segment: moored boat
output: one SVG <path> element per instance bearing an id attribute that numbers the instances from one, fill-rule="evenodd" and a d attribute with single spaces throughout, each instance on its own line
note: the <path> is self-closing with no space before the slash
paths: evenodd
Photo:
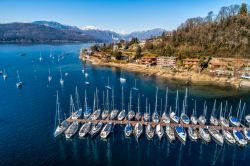
<path id="1" fill-rule="evenodd" d="M 233 135 L 235 139 L 239 146 L 243 147 L 247 145 L 247 141 L 245 140 L 243 135 L 240 131 L 234 130 L 233 131 Z"/>
<path id="2" fill-rule="evenodd" d="M 186 90 L 185 96 L 183 102 L 182 108 L 182 112 L 180 117 L 181 121 L 185 124 L 189 124 L 190 122 L 190 120 L 188 116 L 187 115 L 187 87 Z"/>
<path id="3" fill-rule="evenodd" d="M 134 134 L 137 141 L 138 141 L 143 132 L 143 127 L 141 123 L 139 122 L 137 122 L 134 128 Z"/>
<path id="4" fill-rule="evenodd" d="M 121 111 L 118 113 L 117 120 L 121 121 L 125 118 L 126 114 L 126 112 L 124 104 L 124 99 L 123 86 L 122 89 L 122 100 L 121 98 L 122 102 L 121 107 Z"/>
<path id="5" fill-rule="evenodd" d="M 244 128 L 243 132 L 245 137 L 247 141 L 250 141 L 250 130 L 248 128 Z"/>
<path id="6" fill-rule="evenodd" d="M 192 141 L 197 141 L 198 137 L 198 133 L 197 130 L 190 126 L 188 128 L 188 132 L 189 136 Z"/>
<path id="7" fill-rule="evenodd" d="M 211 115 L 210 120 L 210 124 L 215 125 L 213 126 L 218 126 L 219 124 L 219 122 L 215 115 L 216 107 L 216 101 L 215 99 L 214 103 Z"/>
<path id="8" fill-rule="evenodd" d="M 158 137 L 161 142 L 161 140 L 164 134 L 164 132 L 163 128 L 161 124 L 157 124 L 156 129 L 156 134 Z"/>
<path id="9" fill-rule="evenodd" d="M 224 139 L 222 135 L 219 131 L 220 130 L 218 130 L 213 127 L 209 127 L 208 130 L 210 134 L 211 135 L 213 140 L 220 145 L 223 146 L 224 140 Z"/>
<path id="10" fill-rule="evenodd" d="M 171 128 L 168 124 L 166 127 L 166 135 L 170 142 L 174 141 L 175 140 L 175 136 L 173 128 Z"/>
<path id="11" fill-rule="evenodd" d="M 185 144 L 187 135 L 186 136 L 186 132 L 184 128 L 185 127 L 180 126 L 176 126 L 175 129 L 175 133 L 176 131 L 177 136 L 182 143 Z"/>
<path id="12" fill-rule="evenodd" d="M 154 137 L 154 133 L 155 133 L 154 129 L 149 123 L 146 127 L 146 132 L 145 130 L 146 134 L 146 135 L 149 140 L 153 138 Z"/>
<path id="13" fill-rule="evenodd" d="M 91 122 L 86 122 L 88 123 L 83 124 L 79 131 L 79 136 L 82 137 L 86 136 L 89 132 L 91 128 Z"/>
<path id="14" fill-rule="evenodd" d="M 79 126 L 78 122 L 74 121 L 67 129 L 65 132 L 65 137 L 68 139 L 72 137 L 74 135 L 75 135 L 78 129 L 78 124 Z"/>
<path id="15" fill-rule="evenodd" d="M 202 140 L 206 142 L 204 143 L 209 143 L 211 141 L 211 137 L 208 131 L 206 130 L 208 129 L 203 128 L 199 128 L 199 134 Z"/>
<path id="16" fill-rule="evenodd" d="M 103 128 L 100 134 L 100 137 L 104 139 L 106 139 L 109 135 L 111 132 L 113 126 L 112 122 L 110 122 L 106 124 Z"/>
<path id="17" fill-rule="evenodd" d="M 139 120 L 140 122 L 142 115 L 140 111 L 140 96 L 138 96 L 138 107 L 137 105 L 138 110 L 135 116 L 135 118 L 138 122 Z"/>
<path id="18" fill-rule="evenodd" d="M 96 123 L 98 124 L 93 124 L 91 129 L 90 134 L 92 138 L 98 134 L 100 132 L 103 125 L 103 123 L 101 122 Z"/>
<path id="19" fill-rule="evenodd" d="M 227 142 L 230 144 L 235 144 L 236 142 L 236 141 L 233 136 L 230 132 L 224 129 L 222 130 L 222 134 L 226 141 Z"/>
<path id="20" fill-rule="evenodd" d="M 133 129 L 131 123 L 128 122 L 125 127 L 124 130 L 125 136 L 127 137 L 131 136 L 131 135 L 133 131 Z"/>

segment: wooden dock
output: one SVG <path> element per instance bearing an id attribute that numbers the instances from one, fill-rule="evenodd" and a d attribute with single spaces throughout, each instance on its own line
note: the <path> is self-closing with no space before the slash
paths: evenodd
<path id="1" fill-rule="evenodd" d="M 205 125 L 196 124 L 198 125 L 190 124 L 178 123 L 167 123 L 161 122 L 157 123 L 153 122 L 147 122 L 143 121 L 143 117 L 142 120 L 140 122 L 142 125 L 146 125 L 150 124 L 154 127 L 160 123 L 163 126 L 169 126 L 173 127 L 177 126 L 181 126 L 185 128 L 191 127 L 196 128 L 205 128 L 212 127 L 216 129 L 221 130 L 223 129 L 231 131 L 234 130 L 243 131 L 245 127 L 245 126 L 242 125 L 241 127 L 223 127 L 221 126 Z M 102 122 L 104 124 L 110 123 L 110 122 L 116 125 L 125 125 L 129 122 L 132 126 L 135 126 L 138 121 L 134 120 L 132 121 L 128 121 L 125 117 L 125 119 L 121 121 L 117 120 L 111 120 L 107 119 L 103 120 L 99 120 L 83 119 L 75 119 L 75 120 L 68 118 L 67 120 L 68 122 L 72 122 L 76 121 L 80 123 L 85 123 L 90 122 L 96 124 L 100 122 Z"/>

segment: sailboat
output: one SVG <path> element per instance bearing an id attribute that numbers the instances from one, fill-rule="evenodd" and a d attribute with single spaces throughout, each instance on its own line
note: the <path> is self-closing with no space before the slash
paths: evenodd
<path id="1" fill-rule="evenodd" d="M 79 131 L 79 136 L 82 137 L 86 136 L 89 132 L 91 128 L 91 122 L 86 122 L 88 123 L 83 124 Z"/>
<path id="2" fill-rule="evenodd" d="M 172 129 L 170 125 L 167 125 L 166 128 L 166 133 L 167 137 L 169 140 L 171 142 L 175 140 L 175 136 L 173 128 Z"/>
<path id="3" fill-rule="evenodd" d="M 85 106 L 84 111 L 84 119 L 88 119 L 91 115 L 92 110 L 91 109 L 88 105 L 87 103 L 87 99 L 86 88 L 85 90 L 84 103 L 84 108 Z"/>
<path id="4" fill-rule="evenodd" d="M 6 71 L 4 69 L 3 72 L 3 79 L 6 80 L 8 76 L 7 75 Z"/>
<path id="5" fill-rule="evenodd" d="M 93 113 L 91 115 L 90 119 L 92 120 L 96 120 L 100 117 L 101 113 L 101 109 L 99 107 L 98 92 L 97 88 L 96 90 L 96 93 L 94 93 L 94 97 L 93 108 Z"/>
<path id="6" fill-rule="evenodd" d="M 185 99 L 184 97 L 183 104 L 182 113 L 181 114 L 181 118 L 180 118 L 183 123 L 185 124 L 189 124 L 190 122 L 190 120 L 186 113 L 187 107 L 187 89 L 186 87 Z"/>
<path id="7" fill-rule="evenodd" d="M 163 123 L 169 124 L 170 123 L 170 119 L 167 115 L 168 103 L 168 89 L 167 87 L 166 94 L 166 98 L 164 111 L 161 117 Z"/>
<path id="8" fill-rule="evenodd" d="M 233 135 L 235 139 L 239 146 L 243 147 L 247 145 L 247 141 L 245 140 L 243 135 L 240 131 L 236 130 L 233 130 Z"/>
<path id="9" fill-rule="evenodd" d="M 150 122 L 146 127 L 146 132 L 145 130 L 146 134 L 146 135 L 149 140 L 153 138 L 154 137 L 154 133 L 155 133 L 154 129 L 151 125 Z"/>
<path id="10" fill-rule="evenodd" d="M 127 117 L 128 115 L 128 120 L 130 121 L 135 117 L 135 113 L 132 109 L 132 92 L 130 89 L 130 96 L 129 109 L 128 113 Z"/>
<path id="11" fill-rule="evenodd" d="M 193 112 L 190 119 L 191 119 L 191 123 L 195 125 L 199 122 L 198 121 L 196 115 L 196 99 L 195 101 L 195 105 L 193 111 Z"/>
<path id="12" fill-rule="evenodd" d="M 247 116 L 246 114 L 245 119 L 248 125 L 250 125 L 250 114 L 248 115 Z"/>
<path id="13" fill-rule="evenodd" d="M 146 110 L 144 114 L 143 115 L 143 120 L 146 122 L 150 121 L 150 112 L 148 112 L 148 101 L 146 97 Z"/>
<path id="14" fill-rule="evenodd" d="M 209 133 L 207 129 L 205 128 L 199 128 L 199 134 L 203 141 L 205 141 L 205 143 L 207 143 L 211 141 L 211 138 Z"/>
<path id="15" fill-rule="evenodd" d="M 58 91 L 57 93 L 56 106 L 56 120 L 55 124 L 56 123 L 55 125 L 57 126 L 54 132 L 54 137 L 56 137 L 62 133 L 68 128 L 70 124 L 66 119 L 62 121 L 61 109 L 58 95 Z"/>
<path id="16" fill-rule="evenodd" d="M 91 129 L 90 134 L 92 138 L 94 137 L 100 132 L 103 125 L 103 123 L 101 122 L 96 123 L 98 124 L 93 124 Z"/>
<path id="17" fill-rule="evenodd" d="M 162 126 L 159 122 L 159 124 L 157 124 L 156 129 L 156 134 L 158 137 L 161 142 L 161 140 L 164 134 L 164 131 Z"/>
<path id="18" fill-rule="evenodd" d="M 74 121 L 67 129 L 65 132 L 65 135 L 67 139 L 71 138 L 74 134 L 75 135 L 78 129 L 78 125 L 79 125 L 77 121 Z M 71 118 L 73 114 L 75 112 L 75 108 L 73 100 L 72 95 L 70 95 L 70 108 Z"/>
<path id="19" fill-rule="evenodd" d="M 130 122 L 128 122 L 125 127 L 124 130 L 125 136 L 127 137 L 131 136 L 131 135 L 133 131 L 133 130 L 132 126 Z"/>
<path id="20" fill-rule="evenodd" d="M 109 114 L 109 98 L 108 91 L 107 89 L 106 98 L 106 104 L 104 104 L 104 109 L 101 115 L 101 117 L 103 120 L 107 118 L 108 118 Z"/>
<path id="21" fill-rule="evenodd" d="M 215 125 L 213 126 L 218 126 L 219 124 L 219 122 L 215 115 L 216 107 L 216 101 L 215 99 L 214 103 L 211 115 L 210 120 L 210 124 Z"/>
<path id="22" fill-rule="evenodd" d="M 156 91 L 155 103 L 155 107 L 154 111 L 152 115 L 152 120 L 154 123 L 158 123 L 160 121 L 160 117 L 157 111 L 157 104 L 158 98 L 157 100 L 158 96 L 158 87 Z"/>
<path id="23" fill-rule="evenodd" d="M 178 125 L 178 126 L 175 127 L 175 131 L 177 135 L 177 136 L 182 143 L 185 144 L 187 135 L 186 136 L 186 132 L 183 126 Z"/>
<path id="24" fill-rule="evenodd" d="M 201 125 L 205 125 L 206 121 L 206 115 L 207 109 L 206 102 L 204 102 L 203 110 L 203 114 L 199 116 L 198 121 L 199 124 Z"/>
<path id="25" fill-rule="evenodd" d="M 247 141 L 250 141 L 250 129 L 249 129 L 245 127 L 243 131 L 245 137 Z"/>
<path id="26" fill-rule="evenodd" d="M 229 122 L 225 117 L 225 115 L 227 111 L 227 100 L 225 106 L 224 117 L 222 114 L 222 104 L 221 102 L 220 111 L 220 124 L 225 127 L 229 127 Z"/>
<path id="27" fill-rule="evenodd" d="M 18 82 L 17 80 L 16 87 L 18 88 L 22 88 L 23 84 L 21 80 L 20 79 L 19 73 L 17 69 L 17 76 Z"/>
<path id="28" fill-rule="evenodd" d="M 43 61 L 42 55 L 40 51 L 40 54 L 39 61 Z"/>
<path id="29" fill-rule="evenodd" d="M 223 138 L 222 134 L 220 134 L 219 130 L 218 130 L 213 127 L 208 127 L 208 130 L 210 134 L 211 135 L 213 140 L 220 145 L 223 146 L 224 140 L 224 136 Z"/>
<path id="30" fill-rule="evenodd" d="M 231 132 L 228 131 L 224 129 L 222 129 L 222 134 L 226 141 L 230 144 L 235 144 L 236 142 L 236 141 L 231 133 Z"/>
<path id="31" fill-rule="evenodd" d="M 139 90 L 136 85 L 136 81 L 135 79 L 135 84 L 133 88 L 131 88 L 135 91 L 138 91 Z"/>
<path id="32" fill-rule="evenodd" d="M 60 67 L 60 83 L 62 87 L 64 85 L 64 81 L 62 77 L 62 72 Z"/>
<path id="33" fill-rule="evenodd" d="M 240 100 L 237 111 L 237 116 L 235 117 L 231 115 L 229 117 L 229 121 L 231 124 L 232 125 L 238 127 L 240 126 L 240 121 L 242 113 L 241 112 L 241 100 Z"/>
<path id="34" fill-rule="evenodd" d="M 123 74 L 121 74 L 120 81 L 121 83 L 125 83 L 126 81 L 126 79 Z"/>
<path id="35" fill-rule="evenodd" d="M 120 121 L 121 121 L 125 118 L 126 114 L 126 112 L 124 106 L 124 99 L 123 86 L 122 89 L 122 102 L 121 106 L 122 106 L 121 110 L 118 115 L 117 119 Z"/>
<path id="36" fill-rule="evenodd" d="M 48 77 L 48 81 L 49 83 L 52 79 L 51 72 L 50 74 L 50 69 L 48 69 L 48 73 L 49 73 Z"/>
<path id="37" fill-rule="evenodd" d="M 109 135 L 111 132 L 113 126 L 112 122 L 110 122 L 106 124 L 103 128 L 100 134 L 100 137 L 104 139 L 106 139 Z"/>
<path id="38" fill-rule="evenodd" d="M 74 112 L 73 113 L 71 117 L 73 119 L 77 119 L 81 117 L 82 115 L 82 108 L 80 102 L 78 91 L 78 90 L 76 85 L 75 94 L 75 105 L 76 111 Z"/>
<path id="39" fill-rule="evenodd" d="M 135 119 L 138 121 L 140 121 L 142 114 L 141 116 L 140 107 L 140 94 L 138 97 L 138 107 L 137 105 L 138 110 L 135 116 Z"/>
<path id="40" fill-rule="evenodd" d="M 188 127 L 188 132 L 189 136 L 192 141 L 197 141 L 198 137 L 198 133 L 196 129 L 191 126 Z"/>
<path id="41" fill-rule="evenodd" d="M 112 120 L 116 118 L 118 114 L 119 111 L 116 109 L 115 110 L 114 103 L 114 91 L 112 88 L 112 111 L 111 111 L 109 119 Z"/>
<path id="42" fill-rule="evenodd" d="M 109 76 L 108 78 L 108 82 L 106 86 L 104 87 L 110 90 L 112 89 L 110 85 L 109 84 Z"/>
<path id="43" fill-rule="evenodd" d="M 170 120 L 175 123 L 179 123 L 179 119 L 178 115 L 175 115 L 179 113 L 177 113 L 179 108 L 178 95 L 178 91 L 177 89 L 176 96 L 175 106 L 175 110 L 174 113 L 171 109 L 170 111 L 170 115 L 169 113 L 170 116 Z"/>
<path id="44" fill-rule="evenodd" d="M 137 141 L 138 141 L 140 137 L 143 132 L 143 127 L 141 123 L 139 122 L 137 122 L 134 128 L 134 134 Z"/>

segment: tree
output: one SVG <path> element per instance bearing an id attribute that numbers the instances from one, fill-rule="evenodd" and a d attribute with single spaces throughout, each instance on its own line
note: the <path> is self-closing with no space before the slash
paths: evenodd
<path id="1" fill-rule="evenodd" d="M 135 59 L 137 59 L 141 57 L 141 47 L 138 45 L 136 49 Z"/>
<path id="2" fill-rule="evenodd" d="M 96 44 L 92 46 L 91 45 L 90 50 L 93 52 L 99 51 L 99 48 Z"/>
<path id="3" fill-rule="evenodd" d="M 118 60 L 120 60 L 122 55 L 123 54 L 119 51 L 114 51 L 113 53 L 112 51 L 112 56 L 113 56 Z"/>
<path id="4" fill-rule="evenodd" d="M 144 49 L 151 50 L 153 49 L 153 45 L 150 41 L 146 40 L 145 45 L 144 47 L 146 48 Z"/>
<path id="5" fill-rule="evenodd" d="M 208 14 L 205 19 L 207 23 L 208 22 L 212 22 L 213 21 L 213 17 L 214 15 L 213 11 L 209 11 L 211 12 L 208 12 Z"/>
<path id="6" fill-rule="evenodd" d="M 246 3 L 242 3 L 240 9 L 239 14 L 243 16 L 246 16 L 247 14 L 247 4 Z"/>

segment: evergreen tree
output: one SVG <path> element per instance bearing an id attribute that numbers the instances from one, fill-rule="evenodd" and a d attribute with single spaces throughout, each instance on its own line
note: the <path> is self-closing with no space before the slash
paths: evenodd
<path id="1" fill-rule="evenodd" d="M 243 16 L 246 16 L 247 14 L 247 4 L 246 3 L 242 3 L 240 9 L 240 13 L 239 14 Z"/>

